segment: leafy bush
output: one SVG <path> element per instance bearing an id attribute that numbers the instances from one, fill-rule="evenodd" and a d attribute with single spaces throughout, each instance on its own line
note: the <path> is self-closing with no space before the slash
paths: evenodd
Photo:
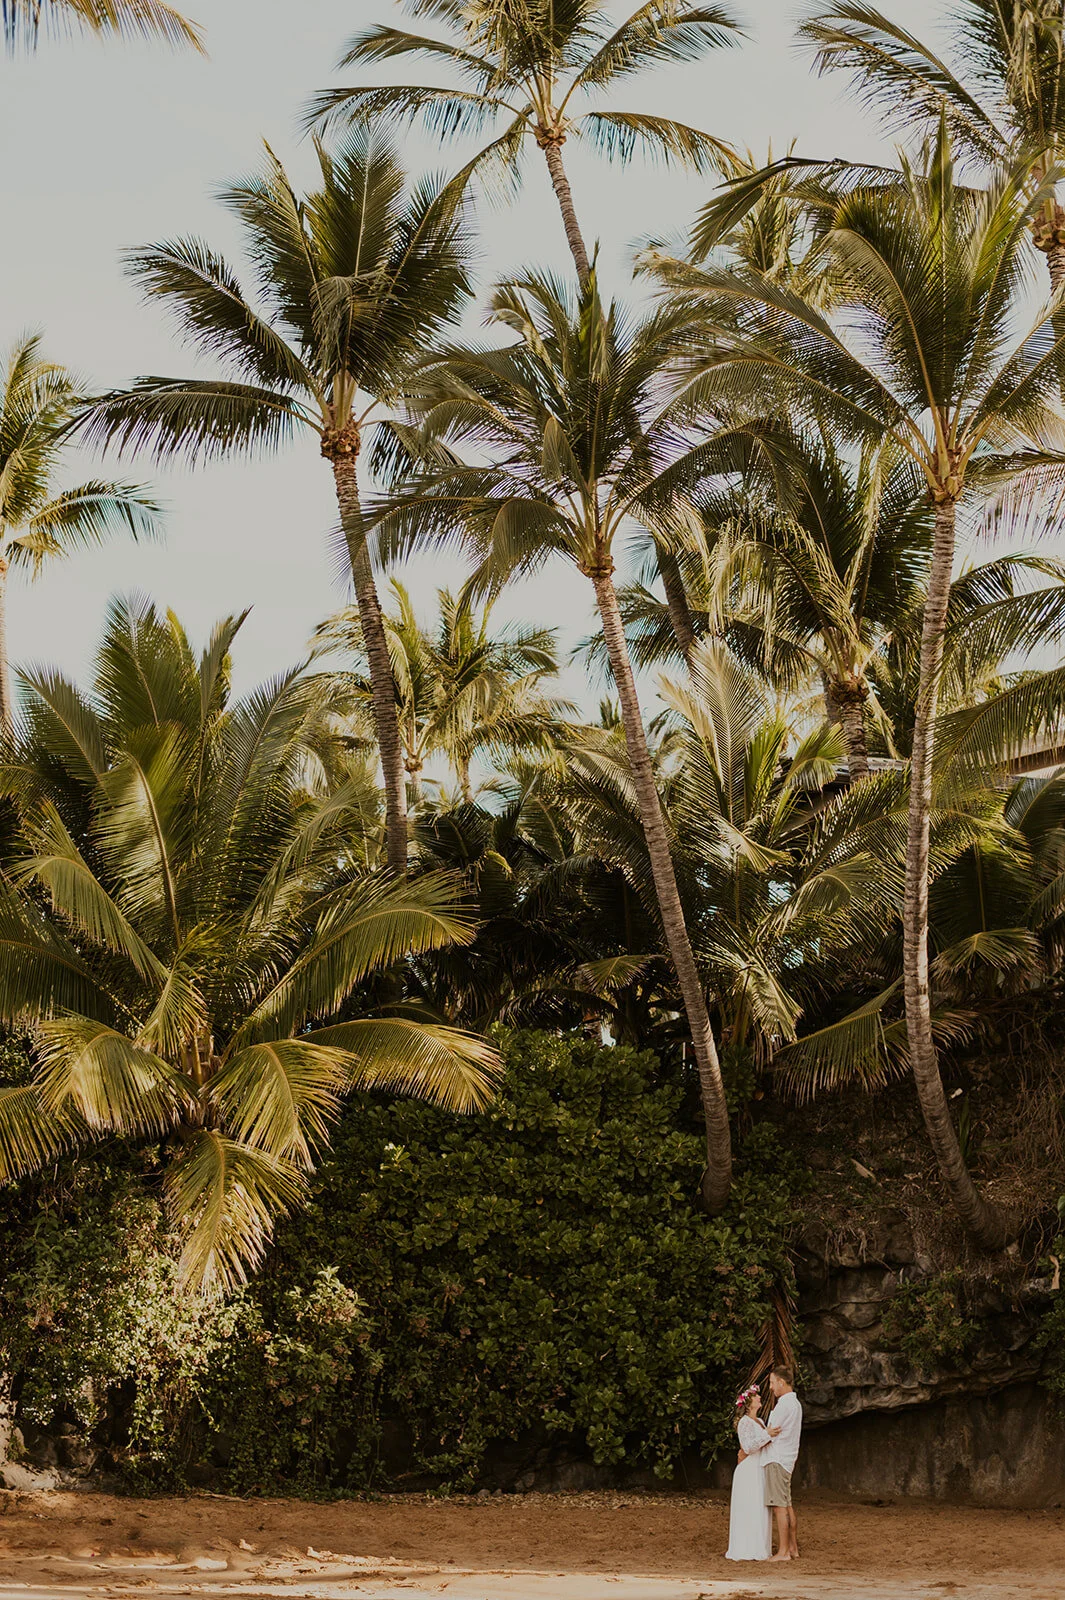
<path id="1" fill-rule="evenodd" d="M 899 1348 L 916 1369 L 921 1370 L 944 1364 L 957 1365 L 964 1359 L 980 1329 L 965 1315 L 959 1273 L 946 1273 L 919 1282 L 901 1284 L 884 1313 L 883 1328 L 887 1341 Z"/>
<path id="2" fill-rule="evenodd" d="M 150 1182 L 154 1157 L 87 1163 L 54 1183 L 46 1210 L 28 1187 L 0 1222 L 0 1243 L 12 1260 L 0 1301 L 0 1343 L 20 1385 L 20 1414 L 39 1425 L 72 1415 L 143 1481 L 174 1483 L 208 1472 L 232 1490 L 353 1488 L 402 1467 L 469 1485 L 503 1440 L 562 1442 L 599 1462 L 649 1466 L 664 1476 L 685 1447 L 711 1454 L 723 1436 L 722 1398 L 754 1355 L 774 1276 L 787 1271 L 785 1244 L 793 1175 L 765 1134 L 748 1150 L 728 1215 L 710 1220 L 697 1207 L 702 1140 L 683 1125 L 680 1088 L 663 1082 L 653 1056 L 547 1034 L 517 1034 L 503 1041 L 508 1069 L 503 1094 L 487 1114 L 461 1120 L 415 1102 L 368 1097 L 351 1106 L 309 1208 L 284 1224 L 264 1275 L 222 1307 L 180 1299 Z"/>

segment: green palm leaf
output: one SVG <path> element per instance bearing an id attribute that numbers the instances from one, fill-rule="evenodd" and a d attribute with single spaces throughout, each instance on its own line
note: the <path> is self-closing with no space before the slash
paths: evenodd
<path id="1" fill-rule="evenodd" d="M 21 1176 L 38 1171 L 85 1137 L 87 1129 L 72 1107 L 62 1107 L 58 1113 L 46 1108 L 36 1085 L 0 1087 L 0 1183 L 8 1183 Z"/>
<path id="2" fill-rule="evenodd" d="M 615 112 L 588 112 L 578 121 L 577 131 L 607 157 L 625 163 L 631 161 L 637 152 L 668 162 L 673 161 L 695 170 L 731 173 L 735 165 L 735 151 L 725 142 L 675 120 L 646 114 Z"/>
<path id="3" fill-rule="evenodd" d="M 211 1086 L 211 1096 L 221 1115 L 223 1127 L 243 1144 L 255 1147 L 282 1161 L 309 1168 L 314 1155 L 326 1144 L 339 1111 L 341 1094 L 348 1084 L 348 1057 L 340 1050 L 303 1038 L 271 1041 L 250 1045 L 233 1056 Z"/>
<path id="4" fill-rule="evenodd" d="M 19 877 L 38 881 L 49 894 L 52 906 L 82 935 L 116 954 L 125 957 L 144 980 L 160 980 L 165 969 L 96 876 L 74 842 L 53 805 L 46 801 L 26 830 L 36 853 L 20 865 Z"/>
<path id="5" fill-rule="evenodd" d="M 38 1051 L 42 1069 L 36 1083 L 43 1105 L 54 1116 L 73 1110 L 90 1129 L 129 1135 L 158 1135 L 174 1127 L 189 1103 L 190 1084 L 165 1061 L 109 1027 L 85 1017 L 69 1016 L 40 1023 Z"/>
<path id="6" fill-rule="evenodd" d="M 319 1029 L 304 1037 L 319 1045 L 345 1052 L 348 1065 L 348 1087 L 377 1089 L 416 1096 L 455 1112 L 470 1112 L 484 1108 L 490 1101 L 502 1070 L 498 1052 L 481 1037 L 456 1028 L 398 1017 L 372 1017 Z"/>
<path id="7" fill-rule="evenodd" d="M 473 934 L 472 918 L 457 909 L 455 879 L 442 875 L 408 884 L 385 881 L 351 885 L 324 898 L 316 910 L 315 925 L 301 952 L 250 1013 L 234 1037 L 234 1047 L 242 1047 L 262 1035 L 297 1029 L 310 1018 L 334 1014 L 356 985 L 372 972 L 386 969 L 407 955 L 471 941 Z"/>
<path id="8" fill-rule="evenodd" d="M 303 1197 L 306 1182 L 299 1170 L 261 1150 L 252 1149 L 212 1129 L 202 1129 L 194 1133 L 167 1172 L 166 1191 L 169 1208 L 178 1225 L 181 1244 L 178 1272 L 182 1282 L 190 1289 L 206 1295 L 228 1291 L 247 1281 L 250 1271 L 261 1263 L 275 1221 Z"/>

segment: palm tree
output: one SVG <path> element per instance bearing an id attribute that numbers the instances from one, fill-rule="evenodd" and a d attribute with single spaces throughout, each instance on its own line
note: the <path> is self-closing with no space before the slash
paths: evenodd
<path id="1" fill-rule="evenodd" d="M 1009 781 L 1009 766 L 1032 744 L 1060 728 L 1065 702 L 1065 671 L 1060 667 L 1041 673 L 1027 672 L 973 704 L 948 711 L 939 724 L 933 789 L 931 848 L 938 865 L 929 900 L 929 944 L 939 1003 L 932 1017 L 936 1040 L 945 1045 L 972 1034 L 973 1001 L 1026 991 L 1061 966 L 1065 920 L 1065 878 L 1061 827 L 1065 806 L 1065 768 Z M 901 981 L 901 954 L 889 925 L 887 935 L 858 948 L 860 971 L 853 972 L 853 992 L 879 984 L 857 1010 L 821 1023 L 779 1052 L 773 1062 L 781 1086 L 801 1100 L 848 1083 L 875 1087 L 906 1068 L 905 1021 L 892 1017 Z M 890 769 L 823 809 L 828 852 L 864 850 L 886 866 L 891 896 L 896 863 L 905 861 L 907 806 L 902 772 Z M 849 829 L 840 830 L 841 810 L 852 812 Z"/>
<path id="2" fill-rule="evenodd" d="M 0 24 L 8 50 L 13 53 L 19 48 L 35 50 L 41 29 L 57 35 L 79 30 L 99 35 L 156 39 L 175 46 L 190 46 L 203 53 L 201 30 L 161 0 L 0 0 Z"/>
<path id="3" fill-rule="evenodd" d="M 543 153 L 578 276 L 584 282 L 590 263 L 563 160 L 563 147 L 570 138 L 587 140 L 607 155 L 627 162 L 638 149 L 699 168 L 730 168 L 733 152 L 718 140 L 674 120 L 637 113 L 591 109 L 587 103 L 622 79 L 661 64 L 698 60 L 710 49 L 735 42 L 737 25 L 723 5 L 690 5 L 684 0 L 648 0 L 614 29 L 597 0 L 479 0 L 466 6 L 449 0 L 407 0 L 407 10 L 441 24 L 445 37 L 420 36 L 381 23 L 364 29 L 350 39 L 338 67 L 370 65 L 408 57 L 425 58 L 455 75 L 456 86 L 401 85 L 333 88 L 314 97 L 308 121 L 328 124 L 340 117 L 418 119 L 443 139 L 493 128 L 493 138 L 458 175 L 460 184 L 502 168 L 513 183 L 520 180 L 520 160 L 530 138 Z"/>
<path id="4" fill-rule="evenodd" d="M 155 532 L 158 508 L 142 488 L 124 483 L 93 480 L 56 493 L 53 479 L 80 395 L 67 370 L 40 357 L 40 336 L 24 335 L 15 344 L 8 357 L 0 401 L 0 731 L 10 736 L 14 713 L 11 690 L 6 628 L 7 576 L 12 563 L 27 567 L 34 578 L 48 561 L 123 531 L 135 538 Z"/>
<path id="5" fill-rule="evenodd" d="M 731 1161 L 728 1114 L 705 995 L 684 918 L 613 578 L 615 541 L 637 521 L 645 526 L 697 468 L 698 448 L 683 452 L 686 411 L 682 393 L 671 394 L 666 371 L 688 344 L 687 316 L 662 312 L 643 318 L 600 302 L 594 269 L 574 297 L 560 281 L 532 274 L 495 292 L 492 315 L 518 334 L 517 342 L 505 349 L 448 349 L 423 372 L 426 437 L 488 453 L 484 467 L 445 463 L 428 469 L 409 491 L 382 505 L 379 535 L 388 549 L 459 540 L 480 562 L 474 585 L 490 588 L 517 574 L 537 569 L 558 553 L 592 582 L 620 710 L 665 940 L 675 969 L 700 1076 L 707 1144 L 706 1204 L 719 1210 L 729 1194 Z"/>
<path id="6" fill-rule="evenodd" d="M 703 638 L 693 649 L 684 679 L 661 678 L 660 691 L 669 709 L 669 731 L 659 751 L 660 786 L 675 838 L 674 859 L 694 948 L 710 978 L 722 1045 L 732 1057 L 763 1067 L 782 1045 L 794 1039 L 799 1018 L 843 987 L 891 914 L 901 883 L 901 858 L 894 868 L 875 847 L 890 828 L 890 813 L 846 795 L 827 803 L 821 791 L 834 779 L 842 746 L 839 731 L 822 725 L 797 740 L 786 717 L 773 707 L 765 685 L 719 641 Z M 622 867 L 646 900 L 651 888 L 636 827 L 631 788 L 603 741 L 574 742 L 564 791 L 587 848 Z"/>
<path id="7" fill-rule="evenodd" d="M 1065 372 L 1065 336 L 1054 331 L 1054 305 L 1040 307 L 1020 337 L 1016 337 L 1017 289 L 1025 270 L 1026 231 L 1048 198 L 1050 183 L 1030 188 L 1025 166 L 998 174 L 987 192 L 959 187 L 948 135 L 942 130 L 923 172 L 907 164 L 892 187 L 859 187 L 841 200 L 823 245 L 842 281 L 843 318 L 838 329 L 800 297 L 756 277 L 659 260 L 659 271 L 696 315 L 718 325 L 718 347 L 707 357 L 703 401 L 759 393 L 775 407 L 803 411 L 844 435 L 872 443 L 887 440 L 918 466 L 933 504 L 934 533 L 920 644 L 920 674 L 912 745 L 904 929 L 905 999 L 910 1056 L 924 1118 L 944 1178 L 965 1225 L 985 1243 L 1001 1242 L 1005 1225 L 976 1191 L 962 1157 L 940 1076 L 932 1026 L 928 946 L 929 840 L 933 746 L 959 505 L 975 491 L 981 472 L 1014 481 L 1060 459 L 1061 424 L 1054 400 Z"/>
<path id="8" fill-rule="evenodd" d="M 540 685 L 558 672 L 556 633 L 551 629 L 522 626 L 491 630 L 491 602 L 479 607 L 469 592 L 438 591 L 438 622 L 432 631 L 421 625 L 406 587 L 392 580 L 393 608 L 383 614 L 399 701 L 399 720 L 407 773 L 413 795 L 421 800 L 424 769 L 436 757 L 442 757 L 454 770 L 464 802 L 472 802 L 471 762 L 481 753 L 503 761 L 520 754 L 547 756 L 552 752 L 561 720 L 577 715 L 572 704 L 544 696 Z M 323 624 L 315 635 L 325 647 L 335 646 L 365 657 L 358 612 L 348 608 Z"/>
<path id="9" fill-rule="evenodd" d="M 1065 20 L 1059 0 L 964 0 L 952 8 L 951 64 L 910 33 L 861 0 L 838 0 L 827 10 L 805 21 L 799 35 L 816 48 L 816 66 L 821 73 L 835 69 L 849 72 L 864 103 L 882 109 L 889 123 L 911 135 L 915 129 L 932 135 L 942 117 L 958 152 L 990 168 L 1024 155 L 1033 162 L 1034 180 L 1040 184 L 1065 151 Z M 1065 214 L 1052 185 L 1045 188 L 1030 223 L 1033 243 L 1045 254 L 1052 290 L 1065 283 Z"/>
<path id="10" fill-rule="evenodd" d="M 939 712 L 945 716 L 982 704 L 1001 693 L 1016 676 L 1008 667 L 1009 660 L 1062 642 L 1065 633 L 1065 563 L 1054 557 L 1031 554 L 1009 554 L 964 570 L 951 584 L 939 694 Z M 917 593 L 909 612 L 901 608 L 879 651 L 869 658 L 868 672 L 881 714 L 874 734 L 882 751 L 893 757 L 909 753 L 917 697 L 923 594 Z M 1022 743 L 1040 735 L 1038 724 L 1024 731 Z M 1019 759 L 1016 749 L 1011 748 L 1008 761 Z M 1004 764 L 1008 757 L 994 758 L 995 766 Z"/>
<path id="11" fill-rule="evenodd" d="M 246 297 L 232 267 L 206 244 L 191 238 L 144 247 L 128 254 L 128 269 L 149 297 L 165 303 L 191 345 L 224 363 L 224 378 L 146 378 L 95 399 L 84 411 L 83 426 L 89 437 L 124 447 L 152 446 L 159 459 L 181 454 L 190 460 L 279 447 L 297 429 L 314 436 L 332 473 L 372 682 L 375 725 L 384 776 L 388 865 L 402 873 L 407 859 L 405 776 L 387 641 L 361 514 L 357 467 L 364 431 L 395 398 L 410 366 L 467 295 L 465 235 L 452 207 L 441 205 L 439 189 L 424 181 L 408 192 L 397 156 L 390 143 L 353 128 L 333 156 L 318 148 L 322 186 L 300 199 L 269 149 L 263 171 L 224 190 L 221 199 L 240 221 L 262 308 Z M 383 460 L 399 444 L 394 433 L 382 446 Z"/>
<path id="12" fill-rule="evenodd" d="M 748 505 L 714 538 L 709 557 L 714 605 L 707 621 L 714 631 L 736 631 L 736 622 L 766 618 L 763 658 L 769 668 L 782 643 L 803 650 L 823 687 L 828 720 L 841 728 L 852 781 L 869 774 L 867 719 L 869 665 L 898 619 L 908 615 L 927 571 L 932 523 L 924 482 L 912 459 L 882 445 L 867 450 L 852 464 L 824 433 L 780 427 L 762 430 L 766 452 L 752 462 L 743 484 Z M 776 498 L 784 475 L 790 505 Z M 729 616 L 738 599 L 739 618 Z"/>
<path id="13" fill-rule="evenodd" d="M 485 1103 L 495 1070 L 495 1054 L 482 1040 L 439 1024 L 375 1012 L 374 980 L 409 956 L 472 937 L 446 877 L 382 881 L 360 859 L 362 782 L 324 782 L 330 680 L 293 669 L 238 701 L 230 699 L 229 651 L 242 618 L 221 622 L 198 660 L 178 622 L 142 602 L 113 604 L 89 695 L 50 670 L 25 675 L 25 722 L 0 785 L 19 812 L 19 838 L 0 878 L 0 1021 L 33 1028 L 38 1068 L 31 1083 L 0 1090 L 0 1179 L 39 1169 L 64 1149 L 112 1135 L 161 1143 L 164 1191 L 182 1247 L 181 1273 L 193 1288 L 232 1287 L 260 1261 L 274 1218 L 298 1202 L 347 1091 L 375 1085 L 417 1095 L 460 1112 Z"/>

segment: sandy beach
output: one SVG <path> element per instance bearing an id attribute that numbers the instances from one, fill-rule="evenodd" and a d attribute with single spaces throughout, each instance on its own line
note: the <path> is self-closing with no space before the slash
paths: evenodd
<path id="1" fill-rule="evenodd" d="M 86 1493 L 4 1494 L 0 1495 L 0 1600 L 70 1595 L 292 1596 L 331 1600 L 427 1596 L 450 1600 L 700 1600 L 930 1600 L 956 1594 L 970 1600 L 1059 1600 L 1065 1589 L 1065 1521 L 1060 1510 L 1002 1511 L 907 1502 L 841 1503 L 812 1498 L 801 1507 L 802 1560 L 783 1568 L 726 1563 L 727 1503 L 720 1493 L 696 1496 L 607 1493 L 436 1499 L 413 1495 L 320 1504 L 289 1500 L 247 1500 L 209 1495 L 144 1500 Z"/>

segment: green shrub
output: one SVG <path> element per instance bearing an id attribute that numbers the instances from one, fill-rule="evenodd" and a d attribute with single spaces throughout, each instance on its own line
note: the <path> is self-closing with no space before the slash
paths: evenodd
<path id="1" fill-rule="evenodd" d="M 0 1339 L 21 1385 L 21 1414 L 42 1426 L 63 1413 L 119 1443 L 118 1456 L 140 1480 L 167 1485 L 209 1472 L 227 1488 L 323 1490 L 380 1482 L 382 1437 L 408 1441 L 402 1466 L 462 1486 L 475 1481 L 491 1449 L 506 1440 L 562 1441 L 601 1462 L 648 1466 L 665 1476 L 685 1447 L 711 1454 L 723 1437 L 722 1397 L 751 1362 L 775 1274 L 787 1273 L 786 1236 L 793 1176 L 764 1132 L 745 1155 L 729 1212 L 710 1220 L 697 1207 L 703 1141 L 682 1122 L 679 1087 L 662 1084 L 654 1057 L 577 1038 L 524 1033 L 503 1040 L 508 1072 L 499 1100 L 486 1115 L 462 1120 L 410 1101 L 369 1097 L 352 1104 L 308 1207 L 284 1224 L 261 1278 L 222 1307 L 191 1303 L 174 1294 L 170 1257 L 151 1190 L 152 1158 L 88 1162 L 55 1185 L 45 1214 L 31 1185 L 0 1223 L 0 1243 L 14 1255 L 0 1301 Z"/>
<path id="2" fill-rule="evenodd" d="M 960 1273 L 946 1273 L 914 1283 L 904 1283 L 898 1288 L 884 1314 L 883 1329 L 886 1340 L 899 1349 L 919 1371 L 938 1366 L 957 1366 L 963 1361 L 979 1332 L 978 1326 L 965 1316 Z"/>

